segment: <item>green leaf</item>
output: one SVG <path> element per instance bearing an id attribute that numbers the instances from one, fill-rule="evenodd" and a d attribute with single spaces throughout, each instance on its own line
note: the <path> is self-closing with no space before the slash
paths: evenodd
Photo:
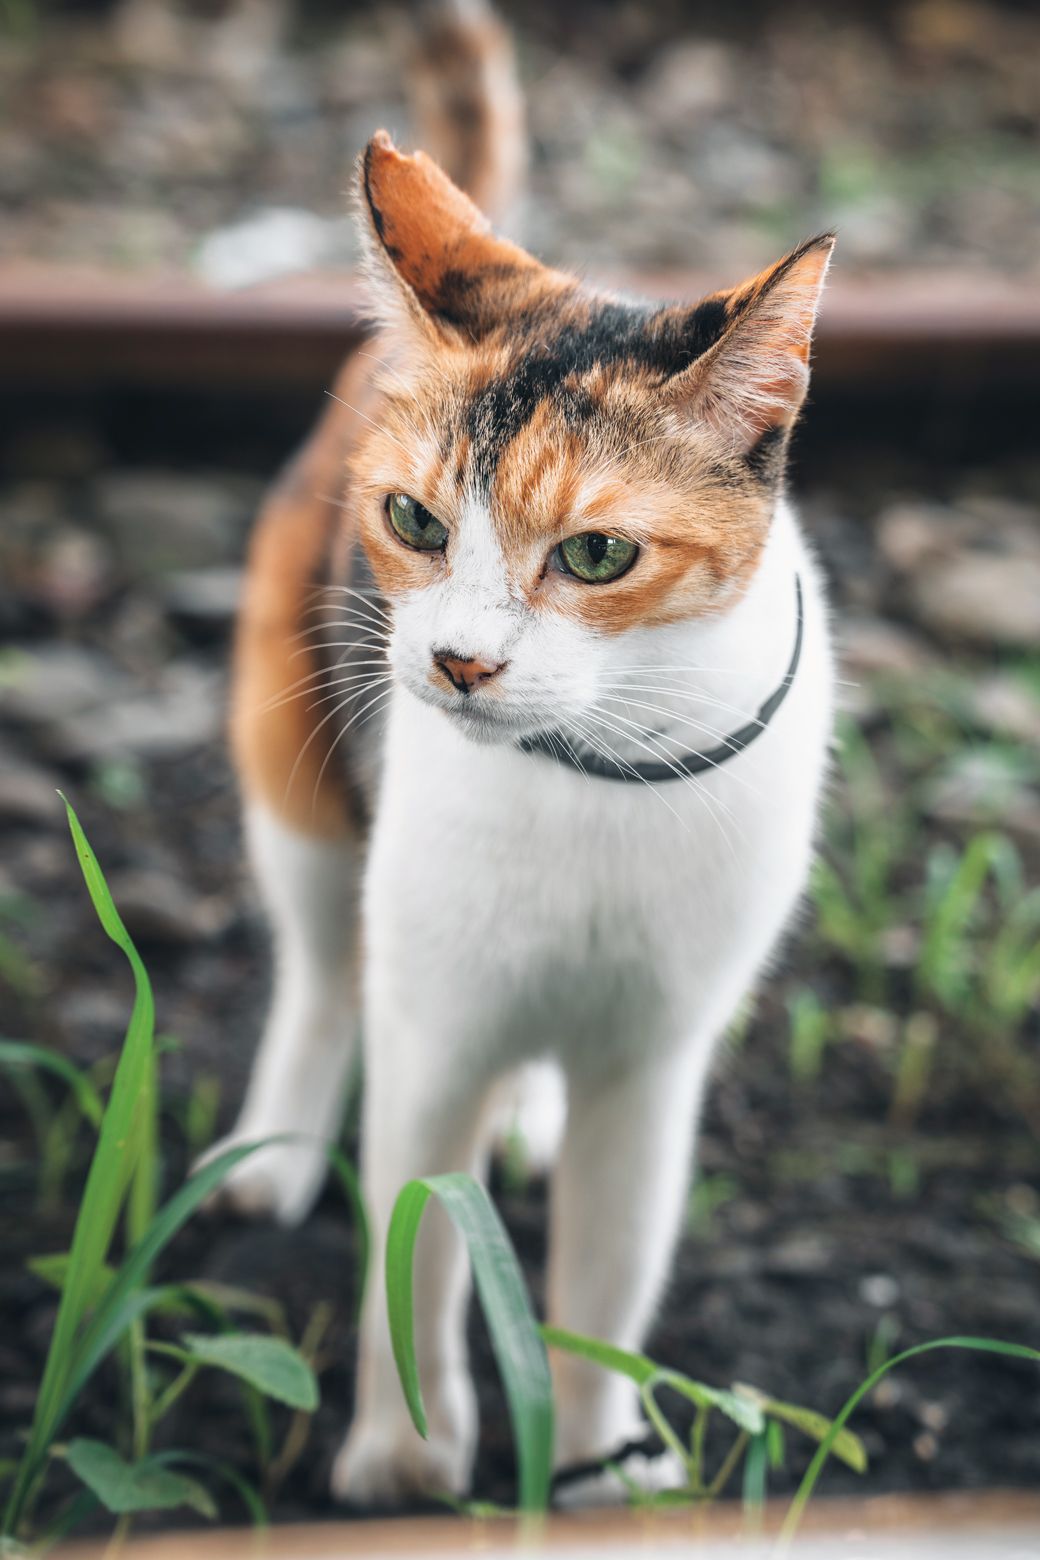
<path id="1" fill-rule="evenodd" d="M 408 1181 L 397 1198 L 387 1235 L 386 1280 L 389 1322 L 394 1355 L 404 1392 L 416 1429 L 425 1437 L 427 1429 L 415 1351 L 413 1277 L 414 1248 L 423 1212 L 431 1195 L 436 1196 L 466 1241 L 477 1289 L 506 1393 L 518 1463 L 519 1505 L 525 1511 L 543 1511 L 548 1503 L 553 1447 L 553 1399 L 547 1357 L 513 1248 L 486 1190 L 470 1176 L 456 1173 Z"/>
<path id="2" fill-rule="evenodd" d="M 217 1335 L 187 1334 L 180 1341 L 188 1356 L 199 1363 L 224 1370 L 244 1380 L 266 1396 L 294 1408 L 310 1412 L 317 1410 L 319 1399 L 318 1385 L 312 1368 L 292 1346 L 283 1339 L 252 1333 L 226 1333 Z"/>
<path id="3" fill-rule="evenodd" d="M 66 1455 L 69 1466 L 110 1512 L 120 1514 L 172 1508 L 187 1505 L 207 1517 L 216 1518 L 217 1510 L 210 1494 L 198 1481 L 160 1466 L 150 1457 L 133 1464 L 125 1462 L 113 1447 L 95 1440 L 77 1439 L 69 1443 Z"/>
<path id="4" fill-rule="evenodd" d="M 631 1379 L 639 1388 L 667 1386 L 700 1407 L 717 1409 L 752 1436 L 761 1433 L 765 1423 L 762 1411 L 752 1399 L 695 1380 L 679 1372 L 659 1366 L 647 1357 L 581 1334 L 550 1326 L 540 1328 L 542 1338 L 547 1345 L 581 1357 Z"/>
<path id="5" fill-rule="evenodd" d="M 758 1402 L 767 1414 L 792 1426 L 817 1442 L 822 1442 L 832 1431 L 832 1421 L 816 1411 L 774 1399 L 747 1388 L 737 1388 L 738 1393 Z M 840 1430 L 835 1436 L 831 1448 L 835 1456 L 856 1472 L 862 1474 L 866 1472 L 868 1463 L 866 1451 L 860 1438 L 849 1430 Z"/>
<path id="6" fill-rule="evenodd" d="M 148 1132 L 148 1111 L 154 1097 L 154 1006 L 148 974 L 117 912 L 96 859 L 71 806 L 66 802 L 68 820 L 84 879 L 103 929 L 127 957 L 133 971 L 135 995 L 130 1021 L 105 1110 L 74 1229 L 65 1281 L 37 1398 L 26 1451 L 5 1513 L 4 1528 L 9 1533 L 17 1530 L 67 1403 L 79 1329 L 98 1285 L 123 1200 Z"/>
<path id="7" fill-rule="evenodd" d="M 27 1269 L 46 1283 L 59 1291 L 65 1288 L 69 1267 L 69 1252 L 31 1256 L 26 1262 Z M 100 1302 L 115 1276 L 115 1270 L 107 1263 L 102 1263 L 97 1271 L 95 1291 L 87 1297 L 87 1310 L 92 1309 Z"/>
<path id="8" fill-rule="evenodd" d="M 600 1365 L 609 1370 L 627 1377 L 641 1387 L 659 1375 L 659 1367 L 645 1356 L 628 1351 L 594 1338 L 549 1325 L 542 1325 L 539 1330 L 543 1340 L 549 1348 L 557 1348 Z"/>
<path id="9" fill-rule="evenodd" d="M 95 1127 L 99 1126 L 103 1113 L 103 1103 L 101 1097 L 88 1076 L 66 1057 L 48 1048 L 30 1043 L 0 1039 L 0 1066 L 13 1069 L 31 1067 L 50 1071 L 62 1079 L 73 1093 L 83 1116 Z"/>
<path id="10" fill-rule="evenodd" d="M 209 1476 L 221 1478 L 237 1493 L 248 1511 L 251 1522 L 255 1528 L 264 1528 L 267 1524 L 268 1518 L 263 1499 L 254 1487 L 230 1464 L 205 1454 L 183 1450 L 173 1450 L 154 1454 L 152 1460 L 157 1466 L 172 1463 L 194 1465 L 205 1469 Z"/>

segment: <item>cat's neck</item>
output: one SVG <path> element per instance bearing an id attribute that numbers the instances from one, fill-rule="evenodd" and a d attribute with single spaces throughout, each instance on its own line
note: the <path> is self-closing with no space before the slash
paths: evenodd
<path id="1" fill-rule="evenodd" d="M 713 748 L 751 721 L 781 683 L 790 664 L 798 623 L 798 580 L 806 568 L 805 548 L 789 505 L 781 499 L 759 566 L 742 598 L 722 614 L 627 636 L 625 661 L 611 675 L 589 727 L 589 745 L 631 762 L 666 762 L 681 755 Z"/>

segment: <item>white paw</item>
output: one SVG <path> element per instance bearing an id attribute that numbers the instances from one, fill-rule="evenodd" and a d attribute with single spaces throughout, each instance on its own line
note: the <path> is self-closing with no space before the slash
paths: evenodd
<path id="1" fill-rule="evenodd" d="M 292 1143 L 259 1149 L 235 1166 L 205 1204 L 209 1210 L 226 1209 L 250 1218 L 271 1218 L 283 1226 L 296 1226 L 305 1219 L 319 1195 L 328 1168 L 324 1147 L 319 1143 Z M 196 1163 L 196 1170 L 227 1150 L 272 1134 L 237 1129 L 205 1152 Z"/>
<path id="2" fill-rule="evenodd" d="M 472 1469 L 473 1446 L 463 1441 L 431 1431 L 429 1440 L 421 1438 L 408 1418 L 390 1424 L 355 1422 L 334 1461 L 331 1478 L 333 1498 L 359 1506 L 398 1505 L 421 1496 L 444 1494 L 462 1496 L 468 1491 Z"/>
<path id="3" fill-rule="evenodd" d="M 470 1485 L 477 1433 L 477 1407 L 475 1389 L 466 1370 L 445 1371 L 438 1384 L 425 1393 L 430 1435 L 424 1440 L 413 1426 L 395 1380 L 391 1389 L 394 1395 L 381 1410 L 362 1413 L 355 1420 L 334 1462 L 331 1479 L 333 1497 L 357 1505 L 397 1505 L 417 1496 L 435 1494 L 466 1495 Z"/>
<path id="4" fill-rule="evenodd" d="M 685 1470 L 681 1461 L 674 1453 L 668 1451 L 651 1456 L 633 1452 L 618 1465 L 620 1472 L 611 1467 L 577 1480 L 565 1482 L 554 1494 L 553 1504 L 559 1509 L 572 1510 L 628 1504 L 639 1494 L 647 1496 L 683 1488 L 686 1482 Z"/>

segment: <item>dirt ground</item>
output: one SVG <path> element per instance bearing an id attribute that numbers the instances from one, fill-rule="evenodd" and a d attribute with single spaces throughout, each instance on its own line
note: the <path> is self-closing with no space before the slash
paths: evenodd
<path id="1" fill-rule="evenodd" d="M 1036 751 L 1040 714 L 1036 612 L 1014 611 L 1019 582 L 1037 568 L 1040 467 L 1022 460 L 951 472 L 942 483 L 905 460 L 899 472 L 835 448 L 801 473 L 805 512 L 832 578 L 845 657 L 846 752 L 829 805 L 824 858 L 850 884 L 865 849 L 884 854 L 872 952 L 849 940 L 817 891 L 741 1035 L 721 1055 L 705 1116 L 687 1237 L 649 1349 L 659 1358 L 720 1385 L 737 1380 L 834 1412 L 874 1358 L 943 1333 L 973 1333 L 1035 1344 L 1040 1216 L 1037 1142 L 1040 1102 L 1037 1014 L 999 1020 L 977 991 L 1001 920 L 988 898 L 955 951 L 970 985 L 947 1005 L 920 986 L 925 877 L 981 830 L 999 830 L 1034 883 L 1040 846 Z M 119 1044 L 131 1000 L 126 968 L 94 922 L 54 792 L 61 785 L 75 802 L 154 980 L 162 1034 L 166 1187 L 239 1100 L 267 989 L 265 935 L 242 867 L 238 820 L 222 731 L 229 630 L 248 520 L 278 438 L 257 407 L 237 406 L 238 443 L 206 418 L 94 405 L 54 418 L 8 407 L 4 481 L 0 493 L 0 929 L 4 954 L 0 1033 L 41 1040 L 102 1069 Z M 163 1260 L 164 1276 L 205 1277 L 277 1298 L 297 1339 L 327 1304 L 321 1355 L 322 1406 L 273 1499 L 277 1519 L 326 1514 L 328 1466 L 350 1406 L 355 1242 L 341 1197 L 329 1189 L 315 1215 L 297 1232 L 195 1220 Z M 1040 1475 L 1040 1402 L 1027 1366 L 953 1353 L 921 1362 L 878 1390 L 856 1419 L 871 1457 L 870 1489 L 1034 1485 Z M 4 1220 L 0 1291 L 0 1457 L 14 1452 L 29 1415 L 54 1312 L 52 1294 L 23 1267 L 27 1256 L 64 1248 L 87 1146 L 86 1133 L 58 1125 L 65 1150 L 43 1175 L 23 1099 L 5 1082 L 0 1092 Z M 162 1444 L 193 1444 L 253 1472 L 252 1450 L 235 1389 L 203 1377 L 161 1431 Z M 485 1421 L 475 1490 L 482 1499 L 511 1500 L 513 1459 L 488 1344 L 475 1317 L 474 1344 Z M 536 1298 L 541 1288 L 545 1190 L 513 1169 L 496 1188 Z M 111 1373 L 101 1372 L 75 1418 L 74 1431 L 108 1437 L 122 1413 Z M 960 569 L 974 580 L 957 622 L 929 584 Z M 773 1489 L 790 1488 L 807 1454 L 791 1437 L 788 1468 L 771 1476 Z M 906 1068 L 925 1015 L 924 1083 Z M 813 1014 L 822 1014 L 828 1037 L 812 1063 Z M 825 1487 L 848 1490 L 860 1481 L 835 1465 Z"/>

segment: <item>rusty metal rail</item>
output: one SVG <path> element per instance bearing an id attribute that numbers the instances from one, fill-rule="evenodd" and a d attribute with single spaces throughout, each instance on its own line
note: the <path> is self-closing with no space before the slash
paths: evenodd
<path id="1" fill-rule="evenodd" d="M 327 382 L 342 355 L 363 330 L 362 297 L 353 275 L 308 275 L 237 292 L 217 293 L 182 275 L 145 277 L 9 263 L 0 267 L 0 388 L 36 388 L 147 384 L 153 387 L 287 389 Z M 1040 361 L 1040 288 L 984 275 L 904 272 L 835 280 L 828 292 L 815 350 L 817 383 L 860 387 L 1036 383 Z M 711 289 L 715 280 L 692 273 L 623 279 L 626 289 L 649 296 L 694 298 Z"/>

